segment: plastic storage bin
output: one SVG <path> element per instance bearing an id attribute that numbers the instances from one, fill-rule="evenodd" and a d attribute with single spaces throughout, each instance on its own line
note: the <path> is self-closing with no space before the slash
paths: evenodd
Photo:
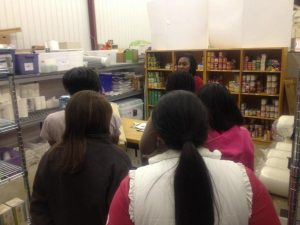
<path id="1" fill-rule="evenodd" d="M 38 55 L 39 54 L 30 53 L 32 54 L 16 54 L 15 57 L 15 70 L 16 74 L 21 75 L 32 74 L 36 74 L 39 72 Z"/>
<path id="2" fill-rule="evenodd" d="M 99 78 L 101 83 L 102 89 L 104 93 L 111 92 L 112 90 L 112 73 L 100 73 L 100 74 Z"/>
<path id="3" fill-rule="evenodd" d="M 0 148 L 0 160 L 17 166 L 21 166 L 22 165 L 22 161 L 20 153 L 12 148 L 8 147 L 4 147 Z"/>
<path id="4" fill-rule="evenodd" d="M 143 119 L 143 101 L 142 99 L 134 98 L 130 98 L 128 99 L 116 102 L 119 106 L 119 108 L 120 116 L 123 117 L 139 119 Z"/>
<path id="5" fill-rule="evenodd" d="M 12 63 L 13 61 L 13 67 L 15 71 L 15 50 L 13 49 L 0 49 L 0 76 L 7 76 L 8 68 L 7 60 L 6 59 L 7 57 L 11 58 Z"/>

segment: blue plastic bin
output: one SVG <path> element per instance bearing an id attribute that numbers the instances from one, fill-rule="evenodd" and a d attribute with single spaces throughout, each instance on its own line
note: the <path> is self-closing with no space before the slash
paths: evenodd
<path id="1" fill-rule="evenodd" d="M 102 88 L 102 92 L 104 93 L 111 92 L 112 90 L 112 73 L 100 73 L 100 76 L 99 77 Z"/>
<path id="2" fill-rule="evenodd" d="M 18 166 L 22 166 L 22 161 L 21 157 L 20 152 L 17 151 L 12 148 L 8 147 L 1 147 L 0 150 L 0 160 Z M 9 157 L 10 158 L 5 160 L 4 157 L 4 156 L 6 153 Z"/>
<path id="3" fill-rule="evenodd" d="M 39 70 L 38 58 L 38 54 L 34 54 L 33 53 L 29 54 L 16 54 L 15 57 L 15 70 L 16 74 L 21 75 L 34 74 L 38 74 Z"/>

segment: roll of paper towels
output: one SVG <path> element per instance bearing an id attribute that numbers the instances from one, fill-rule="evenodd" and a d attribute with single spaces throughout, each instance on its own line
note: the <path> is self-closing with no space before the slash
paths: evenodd
<path id="1" fill-rule="evenodd" d="M 290 156 L 291 158 L 291 151 L 289 152 L 290 151 L 285 151 L 274 149 L 270 149 L 269 154 L 268 152 L 267 158 L 273 158 L 288 159 Z"/>
<path id="2" fill-rule="evenodd" d="M 288 196 L 289 178 L 290 172 L 288 169 L 284 170 L 271 167 L 265 166 L 261 171 L 259 178 L 271 193 L 286 197 Z"/>
<path id="3" fill-rule="evenodd" d="M 291 152 L 292 150 L 292 143 L 278 142 L 277 144 L 276 142 L 275 149 L 277 149 L 279 150 Z"/>

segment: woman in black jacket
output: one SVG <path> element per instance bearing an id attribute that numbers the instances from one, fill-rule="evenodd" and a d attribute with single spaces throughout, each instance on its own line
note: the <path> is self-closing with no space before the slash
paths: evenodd
<path id="1" fill-rule="evenodd" d="M 53 146 L 43 157 L 40 163 L 35 177 L 30 211 L 33 225 L 66 225 L 105 224 L 110 203 L 115 192 L 120 182 L 127 174 L 131 164 L 127 155 L 110 141 L 109 127 L 112 114 L 112 108 L 105 98 L 98 93 L 93 91 L 80 91 L 72 97 L 66 108 L 65 115 L 66 128 L 61 142 Z"/>

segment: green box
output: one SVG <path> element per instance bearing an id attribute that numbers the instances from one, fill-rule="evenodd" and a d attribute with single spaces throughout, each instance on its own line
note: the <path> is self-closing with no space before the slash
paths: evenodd
<path id="1" fill-rule="evenodd" d="M 138 63 L 138 51 L 134 49 L 127 49 L 125 52 L 125 57 L 126 63 Z"/>

